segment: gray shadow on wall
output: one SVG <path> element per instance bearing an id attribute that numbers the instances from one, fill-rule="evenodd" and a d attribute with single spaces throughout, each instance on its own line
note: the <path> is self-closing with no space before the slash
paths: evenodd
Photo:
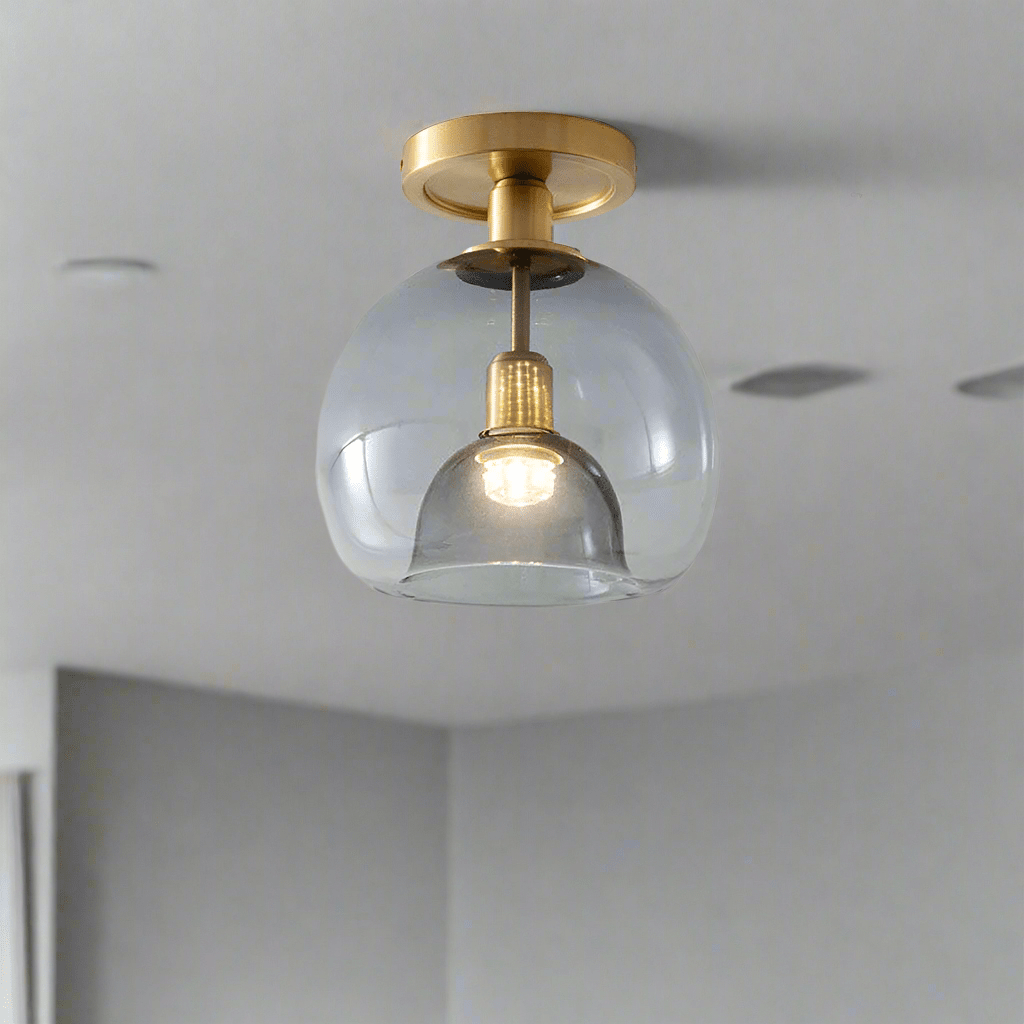
<path id="1" fill-rule="evenodd" d="M 100 934 L 101 924 L 97 866 L 102 862 L 104 841 L 102 830 L 90 826 L 99 789 L 89 773 L 75 768 L 91 761 L 88 727 L 80 713 L 78 693 L 62 685 L 59 676 L 56 706 L 56 750 L 57 782 L 55 789 L 56 855 L 55 904 L 55 1021 L 59 1024 L 104 1024 L 99 1012 L 100 944 L 94 938 Z M 80 941 L 81 936 L 91 936 L 93 941 Z"/>
<path id="2" fill-rule="evenodd" d="M 317 1021 L 438 1021 L 444 1001 L 447 737 L 439 728 L 242 695 L 65 668 L 57 676 L 57 1021 L 61 1024 L 287 1024 Z"/>

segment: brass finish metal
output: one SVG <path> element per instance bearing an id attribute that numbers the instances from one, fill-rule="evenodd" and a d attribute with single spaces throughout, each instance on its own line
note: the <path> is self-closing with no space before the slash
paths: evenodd
<path id="1" fill-rule="evenodd" d="M 527 250 L 534 261 L 540 253 L 560 257 L 568 261 L 574 259 L 584 264 L 588 262 L 579 250 L 561 243 L 525 238 L 512 238 L 505 240 L 485 242 L 466 248 L 461 255 L 467 256 L 477 254 L 494 253 L 498 259 L 504 261 L 503 265 L 507 267 L 511 254 L 518 250 Z"/>
<path id="2" fill-rule="evenodd" d="M 489 161 L 490 176 L 495 183 L 510 178 L 545 182 L 552 171 L 553 162 L 551 153 L 538 150 L 522 149 L 504 149 L 491 153 Z"/>
<path id="3" fill-rule="evenodd" d="M 544 183 L 551 196 L 552 220 L 583 218 L 619 206 L 635 189 L 635 149 L 630 139 L 617 129 L 597 121 L 563 114 L 540 112 L 502 112 L 471 115 L 439 123 L 415 134 L 405 143 L 401 166 L 404 193 L 414 205 L 431 212 L 460 219 L 487 221 L 492 186 L 510 178 Z"/>
<path id="4" fill-rule="evenodd" d="M 438 265 L 443 269 L 454 269 L 463 282 L 511 291 L 511 350 L 497 355 L 487 368 L 486 427 L 481 436 L 554 433 L 552 369 L 544 357 L 530 350 L 530 290 L 568 285 L 583 277 L 588 263 L 577 250 L 552 241 L 552 221 L 586 217 L 622 204 L 635 189 L 635 149 L 630 139 L 612 126 L 584 118 L 545 112 L 508 112 L 472 115 L 443 122 L 416 133 L 405 144 L 401 166 L 404 193 L 419 208 L 453 218 L 488 221 L 490 240 Z"/>
<path id="5" fill-rule="evenodd" d="M 530 280 L 529 257 L 520 254 L 513 260 L 512 269 L 511 310 L 511 351 L 521 353 L 530 352 Z"/>
<path id="6" fill-rule="evenodd" d="M 552 195 L 542 180 L 507 177 L 496 182 L 490 192 L 488 202 L 488 223 L 489 237 L 492 242 L 514 239 L 527 239 L 552 242 Z"/>
<path id="7" fill-rule="evenodd" d="M 552 367 L 540 353 L 521 351 L 508 351 L 497 354 L 488 367 L 486 394 L 486 427 L 481 436 L 505 433 L 540 432 L 554 432 L 552 397 L 553 389 Z"/>

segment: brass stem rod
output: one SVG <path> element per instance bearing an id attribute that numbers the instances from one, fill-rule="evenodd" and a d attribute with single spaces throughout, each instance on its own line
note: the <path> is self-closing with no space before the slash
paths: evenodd
<path id="1" fill-rule="evenodd" d="M 511 351 L 516 352 L 528 352 L 530 348 L 530 271 L 528 261 L 516 262 L 512 265 L 511 311 Z"/>

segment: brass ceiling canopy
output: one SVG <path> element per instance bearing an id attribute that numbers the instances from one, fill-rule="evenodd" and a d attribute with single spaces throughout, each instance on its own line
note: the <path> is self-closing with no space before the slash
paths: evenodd
<path id="1" fill-rule="evenodd" d="M 529 254 L 530 286 L 533 290 L 565 286 L 582 278 L 587 263 L 578 250 L 552 241 L 552 221 L 585 218 L 623 204 L 635 189 L 635 149 L 630 139 L 612 126 L 586 118 L 547 112 L 503 112 L 471 115 L 439 123 L 414 134 L 405 144 L 401 164 L 404 195 L 417 207 L 447 217 L 488 222 L 490 241 L 473 247 L 440 265 L 454 269 L 462 280 L 488 288 L 511 290 L 513 254 Z"/>
<path id="2" fill-rule="evenodd" d="M 489 196 L 494 183 L 507 178 L 531 178 L 545 184 L 552 197 L 553 220 L 587 217 L 622 204 L 635 189 L 635 147 L 630 139 L 612 126 L 586 118 L 548 112 L 507 112 L 476 114 L 441 122 L 418 132 L 405 143 L 402 159 L 403 190 L 410 201 L 424 210 L 459 219 L 488 220 Z"/>

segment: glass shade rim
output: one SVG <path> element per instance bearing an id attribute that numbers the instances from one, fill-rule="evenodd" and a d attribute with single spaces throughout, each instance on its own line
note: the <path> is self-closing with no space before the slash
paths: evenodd
<path id="1" fill-rule="evenodd" d="M 470 563 L 426 569 L 408 575 L 398 582 L 394 591 L 388 592 L 410 599 L 450 604 L 495 607 L 559 607 L 627 599 L 644 595 L 648 590 L 633 577 L 601 568 L 540 562 L 494 562 L 490 563 Z M 465 577 L 491 569 L 512 568 L 531 568 L 578 578 L 587 577 L 600 583 L 603 589 L 595 593 L 575 595 L 569 600 L 543 595 L 536 590 L 522 592 L 526 600 L 514 600 L 521 593 L 510 589 L 498 600 L 483 599 L 479 596 L 463 599 L 449 595 L 439 596 L 436 590 L 427 595 L 415 593 L 409 589 L 418 581 L 426 582 L 456 575 Z"/>

